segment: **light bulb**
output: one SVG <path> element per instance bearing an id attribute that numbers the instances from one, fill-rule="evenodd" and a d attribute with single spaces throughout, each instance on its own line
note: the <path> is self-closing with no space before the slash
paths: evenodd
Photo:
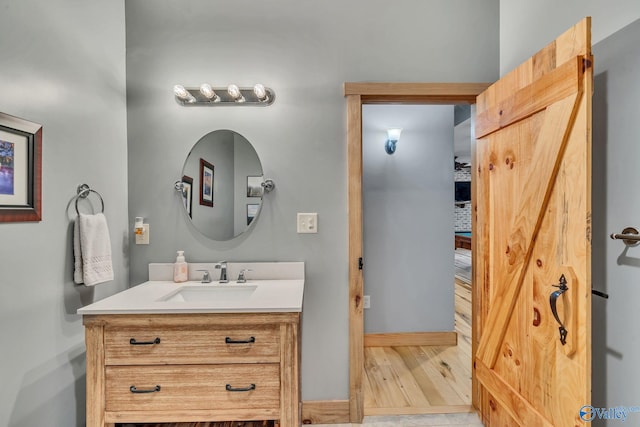
<path id="1" fill-rule="evenodd" d="M 401 131 L 402 133 L 402 128 L 393 128 L 387 130 L 388 135 L 388 139 L 392 141 L 397 141 L 400 139 Z"/>
<path id="2" fill-rule="evenodd" d="M 188 91 L 181 85 L 175 85 L 173 89 L 176 96 L 182 99 L 187 99 L 189 95 Z"/>
<path id="3" fill-rule="evenodd" d="M 173 89 L 174 91 L 175 96 L 182 100 L 187 102 L 192 103 L 196 101 L 195 97 L 188 92 L 182 85 L 175 85 Z"/>
<path id="4" fill-rule="evenodd" d="M 230 85 L 229 85 L 227 90 L 228 90 L 229 95 L 237 102 L 244 102 L 245 100 L 240 90 L 237 85 L 233 84 L 232 84 Z"/>
<path id="5" fill-rule="evenodd" d="M 267 94 L 266 90 L 262 84 L 258 83 L 259 84 L 255 84 L 253 89 L 254 93 L 259 100 L 264 102 L 267 98 Z"/>
<path id="6" fill-rule="evenodd" d="M 212 100 L 215 102 L 219 102 L 219 98 L 216 94 L 215 92 L 209 84 L 205 83 L 203 83 L 200 87 L 200 91 L 202 95 L 203 95 L 210 100 Z"/>

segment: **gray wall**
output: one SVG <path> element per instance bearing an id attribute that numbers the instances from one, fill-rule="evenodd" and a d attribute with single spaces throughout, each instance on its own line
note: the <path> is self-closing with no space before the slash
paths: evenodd
<path id="1" fill-rule="evenodd" d="M 509 0 L 501 2 L 501 73 L 505 72 L 553 39 L 584 16 L 592 15 L 595 68 L 593 107 L 593 227 L 592 280 L 594 288 L 609 292 L 610 300 L 593 297 L 593 348 L 592 402 L 597 407 L 637 406 L 640 393 L 640 370 L 636 361 L 640 359 L 640 341 L 636 326 L 640 321 L 640 315 L 636 307 L 640 294 L 637 284 L 640 279 L 640 255 L 638 247 L 626 250 L 620 241 L 610 241 L 607 234 L 620 231 L 627 226 L 639 226 L 640 204 L 634 189 L 640 178 L 634 163 L 640 156 L 637 140 L 637 101 L 640 96 L 640 86 L 637 79 L 640 69 L 638 41 L 640 37 L 640 3 L 635 0 L 622 0 L 617 2 L 572 0 L 560 3 L 550 0 L 531 2 Z M 619 420 L 594 421 L 593 425 L 619 425 Z M 634 425 L 640 422 L 640 414 L 630 414 L 627 422 Z M 623 28 L 629 21 L 635 24 Z"/>
<path id="2" fill-rule="evenodd" d="M 453 106 L 416 105 L 364 105 L 363 110 L 363 219 L 365 268 L 364 273 L 364 293 L 371 297 L 371 308 L 364 311 L 365 333 L 454 331 L 454 315 L 453 196 Z M 389 156 L 383 147 L 387 137 L 386 130 L 392 127 L 404 128 L 395 153 Z"/>
<path id="3" fill-rule="evenodd" d="M 128 240 L 127 201 L 124 1 L 107 0 L 84 2 L 66 0 L 0 0 L 0 111 L 43 124 L 43 220 L 38 223 L 0 223 L 0 400 L 0 426 L 22 427 L 43 426 L 67 427 L 84 425 L 85 384 L 84 330 L 76 309 L 126 288 L 128 281 Z M 109 225 L 115 275 L 115 281 L 92 288 L 73 285 L 72 276 L 71 223 L 76 214 L 70 205 L 78 185 L 86 182 L 103 195 Z"/>
<path id="4" fill-rule="evenodd" d="M 595 88 L 593 100 L 593 142 L 594 150 L 593 184 L 593 223 L 594 227 L 593 250 L 593 286 L 610 294 L 607 301 L 594 297 L 593 310 L 593 403 L 602 407 L 620 406 L 638 406 L 637 400 L 640 395 L 640 336 L 635 325 L 640 324 L 640 313 L 637 309 L 637 303 L 640 299 L 640 248 L 626 248 L 621 242 L 609 239 L 608 234 L 621 231 L 626 226 L 639 226 L 640 210 L 640 194 L 636 191 L 640 176 L 634 163 L 640 156 L 640 148 L 638 144 L 637 105 L 640 94 L 640 44 L 640 19 L 594 46 L 595 68 Z M 640 425 L 640 414 L 630 414 L 628 423 Z M 610 421 L 608 425 L 617 425 L 620 421 Z"/>
<path id="5" fill-rule="evenodd" d="M 636 0 L 617 0 L 613 1 L 601 0 L 500 0 L 500 71 L 502 75 L 514 68 L 587 15 L 592 17 L 592 43 L 597 43 L 640 17 L 640 2 Z"/>
<path id="6" fill-rule="evenodd" d="M 348 276 L 347 241 L 346 110 L 342 87 L 344 81 L 494 81 L 498 73 L 498 0 L 408 0 L 401 2 L 385 0 L 322 1 L 300 0 L 274 0 L 269 2 L 206 0 L 127 0 L 127 92 L 130 217 L 145 216 L 151 225 L 151 245 L 131 247 L 131 280 L 134 285 L 146 280 L 148 262 L 173 262 L 176 249 L 185 249 L 189 261 L 306 261 L 306 280 L 302 342 L 302 395 L 305 400 L 348 398 Z M 201 236 L 185 220 L 173 182 L 180 177 L 183 162 L 192 145 L 206 133 L 219 128 L 236 130 L 252 142 L 262 162 L 265 176 L 276 181 L 276 190 L 267 196 L 260 216 L 250 234 L 228 242 L 215 242 Z M 173 84 L 196 85 L 206 81 L 221 86 L 233 83 L 243 86 L 259 82 L 276 90 L 276 102 L 268 108 L 182 108 L 173 100 Z M 296 234 L 296 212 L 319 212 L 319 234 Z"/>

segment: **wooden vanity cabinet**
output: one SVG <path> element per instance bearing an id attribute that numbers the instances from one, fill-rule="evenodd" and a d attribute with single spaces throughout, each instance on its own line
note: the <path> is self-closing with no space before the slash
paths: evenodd
<path id="1" fill-rule="evenodd" d="M 300 337 L 299 333 L 300 313 L 218 313 L 214 314 L 169 314 L 83 315 L 86 335 L 87 373 L 87 427 L 113 427 L 115 423 L 141 423 L 278 420 L 281 427 L 298 427 L 300 423 L 300 380 L 299 365 Z"/>

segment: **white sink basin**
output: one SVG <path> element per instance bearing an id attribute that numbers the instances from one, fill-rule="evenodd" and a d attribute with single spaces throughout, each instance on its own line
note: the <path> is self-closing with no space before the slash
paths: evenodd
<path id="1" fill-rule="evenodd" d="M 226 284 L 224 285 L 189 285 L 183 286 L 163 297 L 158 301 L 173 302 L 198 302 L 217 301 L 221 302 L 238 301 L 249 298 L 258 286 L 254 284 Z"/>

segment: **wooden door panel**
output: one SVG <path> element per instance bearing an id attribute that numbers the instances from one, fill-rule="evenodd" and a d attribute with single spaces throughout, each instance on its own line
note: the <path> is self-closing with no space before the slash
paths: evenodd
<path id="1" fill-rule="evenodd" d="M 532 248 L 531 242 L 536 240 L 546 210 L 567 139 L 561 130 L 569 127 L 576 100 L 577 94 L 552 105 L 545 112 L 545 118 L 539 133 L 535 135 L 530 135 L 530 127 L 520 122 L 514 125 L 517 132 L 498 133 L 493 137 L 494 145 L 513 144 L 513 136 L 518 135 L 520 143 L 532 142 L 532 151 L 531 164 L 528 168 L 530 173 L 518 180 L 517 175 L 507 178 L 493 177 L 492 173 L 502 161 L 494 152 L 479 167 L 485 171 L 479 179 L 489 174 L 488 185 L 494 189 L 491 205 L 503 205 L 506 209 L 494 209 L 492 221 L 495 233 L 492 239 L 494 243 L 491 267 L 496 271 L 493 277 L 499 277 L 500 281 L 495 284 L 494 308 L 488 313 L 487 323 L 493 325 L 505 325 L 513 312 L 531 258 Z M 492 367 L 498 355 L 499 345 L 506 332 L 505 328 L 494 328 L 484 335 L 478 349 L 478 357 Z M 505 186 L 513 185 L 521 194 L 516 204 L 500 191 Z"/>
<path id="2" fill-rule="evenodd" d="M 588 17 L 491 87 L 478 98 L 474 179 L 474 235 L 477 239 L 474 278 L 478 327 L 475 373 L 480 385 L 479 401 L 483 418 L 488 426 L 577 426 L 585 424 L 579 417 L 579 408 L 590 403 L 590 328 L 591 314 L 590 253 L 591 237 L 590 174 L 592 61 L 590 50 L 590 21 Z M 568 331 L 565 344 L 560 342 L 559 326 L 551 311 L 549 298 L 561 276 L 567 279 L 569 289 L 557 299 L 558 315 Z"/>

